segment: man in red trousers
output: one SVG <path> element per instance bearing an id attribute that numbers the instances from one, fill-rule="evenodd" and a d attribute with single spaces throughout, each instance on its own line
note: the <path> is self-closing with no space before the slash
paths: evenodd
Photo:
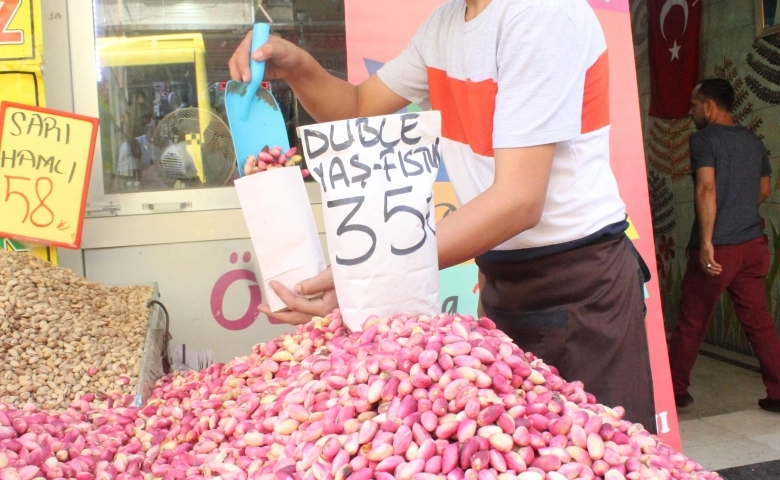
<path id="1" fill-rule="evenodd" d="M 733 301 L 737 315 L 762 369 L 762 378 L 767 388 L 768 397 L 758 401 L 763 410 L 780 412 L 780 344 L 774 323 L 768 311 L 765 284 L 771 258 L 762 231 L 758 207 L 770 194 L 770 168 L 765 147 L 759 138 L 749 130 L 735 122 L 730 112 L 734 104 L 735 92 L 727 80 L 710 78 L 697 85 L 692 94 L 691 115 L 698 131 L 690 137 L 690 158 L 694 179 L 696 216 L 688 247 L 688 263 L 683 282 L 680 312 L 677 325 L 671 338 L 669 354 L 675 399 L 678 407 L 690 405 L 694 400 L 689 393 L 690 374 L 720 296 L 727 289 Z"/>

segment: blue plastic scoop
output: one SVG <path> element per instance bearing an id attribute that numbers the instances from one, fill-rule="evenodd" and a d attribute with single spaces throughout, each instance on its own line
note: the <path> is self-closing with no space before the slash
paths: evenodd
<path id="1" fill-rule="evenodd" d="M 285 122 L 276 100 L 270 92 L 261 86 L 266 62 L 258 62 L 250 58 L 251 81 L 247 84 L 239 81 L 228 81 L 224 98 L 227 116 L 237 159 L 237 165 L 240 176 L 244 176 L 244 164 L 249 155 L 257 156 L 264 147 L 281 147 L 283 152 L 289 150 L 289 142 Z M 253 30 L 251 53 L 267 42 L 270 34 L 270 25 L 265 23 L 256 23 Z"/>

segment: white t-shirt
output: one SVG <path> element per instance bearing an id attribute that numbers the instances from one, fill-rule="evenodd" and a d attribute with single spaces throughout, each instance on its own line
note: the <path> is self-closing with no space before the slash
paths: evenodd
<path id="1" fill-rule="evenodd" d="M 541 220 L 537 226 L 520 234 L 494 249 L 509 250 L 549 246 L 578 240 L 625 219 L 625 206 L 619 195 L 616 180 L 609 164 L 609 72 L 605 39 L 598 19 L 586 0 L 493 0 L 486 9 L 473 20 L 465 22 L 465 0 L 452 0 L 437 9 L 422 26 L 402 54 L 381 68 L 377 75 L 389 88 L 409 101 L 441 111 L 443 160 L 459 201 L 463 205 L 492 185 L 495 171 L 493 148 L 513 148 L 557 143 L 550 182 Z"/>
<path id="2" fill-rule="evenodd" d="M 138 167 L 138 159 L 132 156 L 129 142 L 124 142 L 120 147 L 118 158 L 116 164 L 115 174 L 121 176 L 133 176 Z"/>

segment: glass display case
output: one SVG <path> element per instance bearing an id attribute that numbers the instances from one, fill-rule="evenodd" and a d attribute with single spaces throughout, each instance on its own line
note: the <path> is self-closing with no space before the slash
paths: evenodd
<path id="1" fill-rule="evenodd" d="M 280 35 L 307 50 L 334 74 L 346 79 L 346 58 L 343 1 L 269 0 L 262 2 L 251 0 L 93 0 L 93 4 L 68 7 L 80 16 L 89 15 L 93 21 L 89 32 L 82 22 L 73 48 L 89 48 L 94 51 L 94 69 L 74 73 L 74 84 L 84 86 L 74 93 L 74 108 L 100 118 L 99 160 L 93 172 L 91 203 L 98 206 L 90 214 L 103 214 L 99 204 L 112 204 L 111 214 L 134 214 L 192 210 L 239 208 L 231 183 L 238 177 L 224 102 L 226 83 L 230 79 L 227 62 L 254 22 L 270 22 L 273 34 Z M 275 96 L 284 116 L 291 145 L 297 145 L 296 127 L 313 122 L 284 82 L 275 81 L 265 85 Z"/>

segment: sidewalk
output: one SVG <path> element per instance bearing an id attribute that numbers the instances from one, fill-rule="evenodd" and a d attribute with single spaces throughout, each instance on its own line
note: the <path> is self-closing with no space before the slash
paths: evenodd
<path id="1" fill-rule="evenodd" d="M 732 361 L 758 367 L 754 358 L 731 353 L 705 345 L 708 353 L 729 358 L 724 361 L 700 354 L 693 371 L 689 392 L 694 398 L 694 403 L 685 408 L 678 409 L 678 413 L 684 454 L 701 464 L 708 470 L 716 470 L 780 459 L 780 414 L 763 411 L 757 405 L 758 399 L 766 397 L 766 392 L 759 373 L 727 362 Z"/>

